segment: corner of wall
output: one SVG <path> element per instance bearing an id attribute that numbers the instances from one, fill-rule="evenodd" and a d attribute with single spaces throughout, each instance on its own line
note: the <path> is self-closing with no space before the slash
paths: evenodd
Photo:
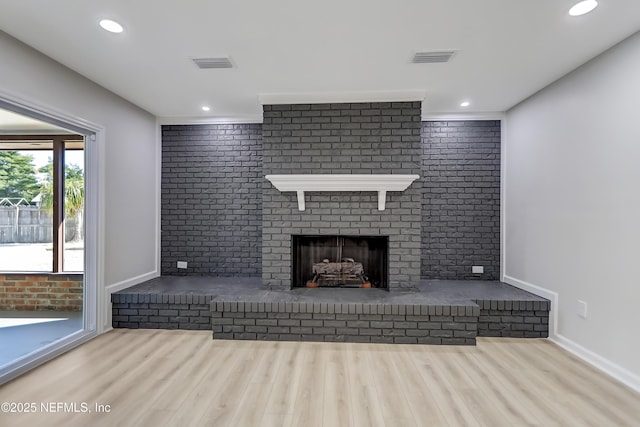
<path id="1" fill-rule="evenodd" d="M 499 260 L 500 264 L 499 268 L 500 280 L 504 282 L 505 280 L 506 252 L 506 212 L 507 160 L 507 117 L 506 113 L 501 120 L 501 126 L 500 151 L 501 155 L 500 174 L 500 256 Z"/>
<path id="2" fill-rule="evenodd" d="M 559 295 L 555 292 L 549 290 L 540 286 L 536 285 L 505 275 L 504 274 L 503 281 L 513 286 L 550 300 L 551 302 L 551 308 L 549 322 L 549 340 L 591 365 L 600 370 L 636 391 L 640 392 L 640 377 L 619 365 L 593 352 L 559 333 L 557 323 L 558 315 Z"/>

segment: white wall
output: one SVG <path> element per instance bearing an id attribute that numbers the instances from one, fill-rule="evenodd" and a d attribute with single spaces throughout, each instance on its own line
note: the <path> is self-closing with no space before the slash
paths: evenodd
<path id="1" fill-rule="evenodd" d="M 640 32 L 631 37 L 507 112 L 505 146 L 505 280 L 517 285 L 531 284 L 557 294 L 556 333 L 551 337 L 636 388 L 640 388 Z M 588 302 L 587 319 L 578 316 L 578 299 Z"/>
<path id="2" fill-rule="evenodd" d="M 0 92 L 14 95 L 60 112 L 98 125 L 104 129 L 98 160 L 104 192 L 102 211 L 103 216 L 104 238 L 99 244 L 104 258 L 104 268 L 99 281 L 101 288 L 96 291 L 103 296 L 106 287 L 119 288 L 158 274 L 157 266 L 158 194 L 159 144 L 155 117 L 0 31 Z"/>

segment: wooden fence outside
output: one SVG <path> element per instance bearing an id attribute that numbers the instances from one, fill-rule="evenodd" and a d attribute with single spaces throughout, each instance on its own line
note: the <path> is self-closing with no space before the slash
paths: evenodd
<path id="1" fill-rule="evenodd" d="M 15 243 L 48 243 L 52 242 L 53 228 L 52 214 L 36 206 L 21 206 L 0 206 L 0 244 Z M 80 230 L 77 230 L 79 221 L 75 218 L 68 218 L 65 222 L 65 240 L 72 240 Z"/>

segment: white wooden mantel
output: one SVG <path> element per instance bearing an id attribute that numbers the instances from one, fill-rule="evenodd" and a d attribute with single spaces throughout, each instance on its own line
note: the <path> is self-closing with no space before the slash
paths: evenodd
<path id="1" fill-rule="evenodd" d="M 290 174 L 288 175 L 266 175 L 265 178 L 271 182 L 275 188 L 282 192 L 294 191 L 297 193 L 298 207 L 299 211 L 305 211 L 305 205 L 304 192 L 328 192 L 373 191 L 378 192 L 378 210 L 385 211 L 386 193 L 390 191 L 404 191 L 410 186 L 412 182 L 419 178 L 419 175 L 399 174 Z"/>

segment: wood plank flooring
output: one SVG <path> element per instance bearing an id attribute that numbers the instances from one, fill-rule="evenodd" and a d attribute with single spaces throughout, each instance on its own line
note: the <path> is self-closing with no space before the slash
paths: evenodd
<path id="1" fill-rule="evenodd" d="M 546 340 L 529 339 L 479 338 L 477 347 L 367 344 L 235 341 L 212 340 L 210 331 L 131 330 L 119 329 L 103 335 L 15 380 L 0 387 L 0 402 L 36 405 L 36 413 L 0 413 L 0 426 L 331 426 L 598 426 L 640 426 L 640 395 L 603 374 Z M 85 402 L 92 413 L 67 412 L 57 402 L 81 411 Z M 109 406 L 109 412 L 96 412 L 96 404 Z M 45 413 L 42 403 L 51 411 Z"/>

